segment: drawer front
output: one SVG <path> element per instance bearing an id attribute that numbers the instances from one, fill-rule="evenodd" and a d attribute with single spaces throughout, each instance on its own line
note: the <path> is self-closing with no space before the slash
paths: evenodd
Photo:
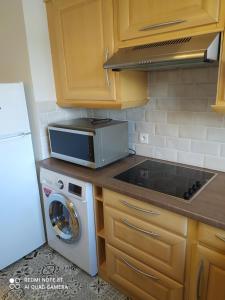
<path id="1" fill-rule="evenodd" d="M 119 210 L 141 219 L 147 221 L 180 235 L 185 236 L 187 235 L 187 225 L 188 221 L 186 217 L 177 214 L 160 208 L 139 200 L 134 199 L 124 195 L 104 189 L 104 201 L 106 205 L 113 207 Z"/>
<path id="2" fill-rule="evenodd" d="M 183 300 L 183 286 L 153 269 L 133 258 L 107 244 L 106 249 L 107 258 L 106 261 L 109 279 L 118 285 L 122 288 L 127 291 L 127 293 L 136 299 L 147 300 L 151 300 L 155 299 L 160 300 Z"/>
<path id="3" fill-rule="evenodd" d="M 221 250 L 225 252 L 225 231 L 211 226 L 205 224 L 199 223 L 198 232 L 198 240 L 203 243 L 214 248 Z"/>
<path id="4" fill-rule="evenodd" d="M 104 214 L 105 216 L 105 230 L 107 242 L 126 253 L 148 265 L 154 268 L 180 282 L 183 283 L 184 279 L 185 256 L 186 248 L 186 241 L 184 238 L 169 232 L 161 228 L 131 216 L 112 208 L 105 206 Z"/>

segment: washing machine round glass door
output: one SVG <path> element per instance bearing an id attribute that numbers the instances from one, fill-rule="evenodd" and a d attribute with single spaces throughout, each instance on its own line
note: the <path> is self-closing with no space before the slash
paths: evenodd
<path id="1" fill-rule="evenodd" d="M 70 243 L 74 242 L 78 240 L 80 236 L 80 224 L 78 214 L 74 205 L 72 201 L 69 200 L 65 197 L 59 194 L 53 194 L 51 196 L 49 208 L 49 215 L 51 223 L 56 233 L 57 237 L 65 242 Z"/>

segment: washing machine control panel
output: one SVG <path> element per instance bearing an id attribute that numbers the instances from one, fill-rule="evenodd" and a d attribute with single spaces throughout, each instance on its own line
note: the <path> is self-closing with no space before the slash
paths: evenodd
<path id="1" fill-rule="evenodd" d="M 64 184 L 62 180 L 58 180 L 57 182 L 57 186 L 59 189 L 63 189 L 64 188 Z"/>
<path id="2" fill-rule="evenodd" d="M 78 185 L 70 183 L 68 185 L 68 189 L 69 193 L 70 193 L 77 196 L 81 197 L 82 195 L 82 187 Z"/>

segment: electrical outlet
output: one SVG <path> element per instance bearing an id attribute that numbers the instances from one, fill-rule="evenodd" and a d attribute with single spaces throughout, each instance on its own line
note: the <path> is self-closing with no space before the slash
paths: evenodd
<path id="1" fill-rule="evenodd" d="M 147 133 L 140 133 L 139 138 L 140 143 L 144 144 L 148 144 L 149 136 L 149 134 Z"/>

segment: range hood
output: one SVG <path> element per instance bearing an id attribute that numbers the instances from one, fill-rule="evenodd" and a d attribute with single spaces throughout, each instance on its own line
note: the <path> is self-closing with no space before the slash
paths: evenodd
<path id="1" fill-rule="evenodd" d="M 205 35 L 181 38 L 173 40 L 153 43 L 137 46 L 119 49 L 109 60 L 107 60 L 103 66 L 106 69 L 111 69 L 114 71 L 120 71 L 124 69 L 147 71 L 151 70 L 180 68 L 198 66 L 208 66 L 217 63 L 219 58 L 220 38 L 220 33 L 210 33 Z"/>

